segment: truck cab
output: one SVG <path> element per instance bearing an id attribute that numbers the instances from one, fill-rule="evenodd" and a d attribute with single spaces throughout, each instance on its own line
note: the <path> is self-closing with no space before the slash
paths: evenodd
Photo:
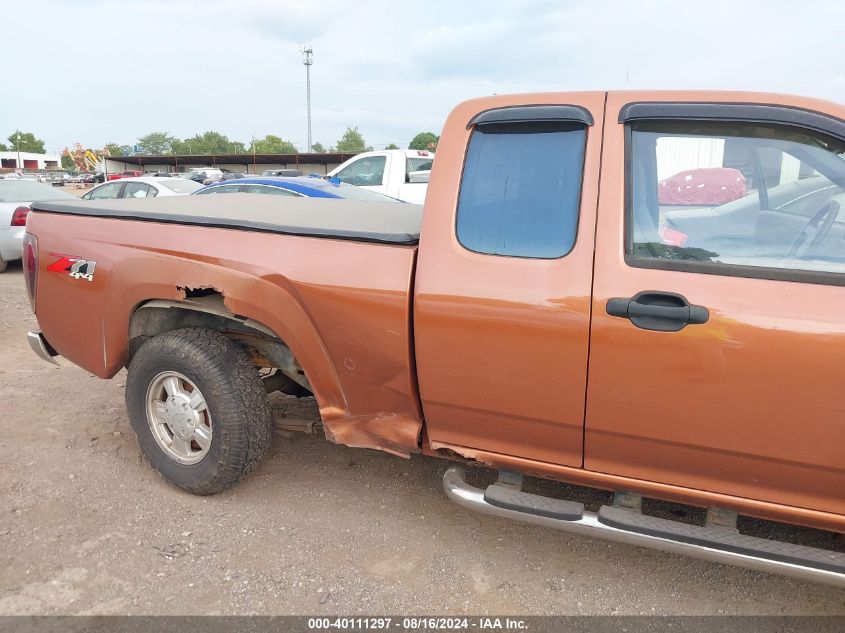
<path id="1" fill-rule="evenodd" d="M 355 156 L 328 173 L 327 177 L 336 178 L 342 182 L 362 187 L 408 202 L 419 204 L 424 202 L 427 185 L 435 154 L 425 150 L 385 150 L 366 152 Z"/>

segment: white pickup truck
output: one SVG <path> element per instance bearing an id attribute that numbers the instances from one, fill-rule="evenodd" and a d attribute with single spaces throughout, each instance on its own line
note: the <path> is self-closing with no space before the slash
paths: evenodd
<path id="1" fill-rule="evenodd" d="M 420 204 L 424 203 L 430 172 L 435 154 L 424 150 L 384 150 L 361 153 L 355 156 L 328 173 L 328 177 L 336 178 L 343 182 L 369 189 L 411 203 Z"/>

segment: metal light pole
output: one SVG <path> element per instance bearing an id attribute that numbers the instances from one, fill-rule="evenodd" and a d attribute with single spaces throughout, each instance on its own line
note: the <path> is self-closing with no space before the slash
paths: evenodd
<path id="1" fill-rule="evenodd" d="M 17 160 L 17 169 L 22 171 L 20 151 L 20 132 L 18 129 L 16 132 L 16 138 Z M 310 130 L 310 123 L 309 128 Z"/>
<path id="2" fill-rule="evenodd" d="M 302 47 L 301 52 L 303 56 L 303 62 L 306 68 L 307 97 L 307 150 L 310 154 L 312 150 L 312 137 L 311 114 L 311 96 L 310 73 L 310 68 L 313 64 L 313 49 L 309 47 Z"/>

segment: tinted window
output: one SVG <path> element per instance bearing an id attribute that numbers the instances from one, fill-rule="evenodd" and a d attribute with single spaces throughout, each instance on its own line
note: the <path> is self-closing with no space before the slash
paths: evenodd
<path id="1" fill-rule="evenodd" d="M 687 268 L 698 261 L 735 266 L 845 273 L 845 143 L 795 128 L 766 124 L 665 122 L 636 124 L 632 131 L 628 254 L 637 258 L 672 260 Z"/>
<path id="2" fill-rule="evenodd" d="M 383 184 L 383 180 L 386 162 L 386 156 L 369 156 L 355 161 L 339 172 L 334 176 L 342 182 L 358 186 L 377 186 Z"/>
<path id="3" fill-rule="evenodd" d="M 124 183 L 116 182 L 114 183 L 106 184 L 93 189 L 86 195 L 88 199 L 110 199 L 117 198 L 121 187 Z"/>
<path id="4" fill-rule="evenodd" d="M 122 196 L 124 198 L 133 198 L 154 197 L 157 192 L 152 189 L 151 187 L 144 183 L 136 182 L 126 182 Z"/>
<path id="5" fill-rule="evenodd" d="M 574 245 L 578 220 L 586 134 L 584 127 L 568 124 L 513 123 L 479 126 L 473 131 L 467 152 L 462 179 L 457 212 L 457 236 L 463 246 L 479 253 L 538 258 L 555 258 L 567 254 Z"/>

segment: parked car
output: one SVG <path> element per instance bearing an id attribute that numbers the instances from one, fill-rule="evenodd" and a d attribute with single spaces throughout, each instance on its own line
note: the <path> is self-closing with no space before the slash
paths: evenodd
<path id="1" fill-rule="evenodd" d="M 108 174 L 108 179 L 109 181 L 125 178 L 143 177 L 145 173 L 141 170 L 126 170 L 120 173 Z"/>
<path id="2" fill-rule="evenodd" d="M 203 184 L 209 177 L 206 172 L 199 171 L 199 172 L 192 171 L 190 172 L 186 172 L 183 176 L 184 179 L 191 180 L 200 184 Z"/>
<path id="3" fill-rule="evenodd" d="M 193 195 L 221 194 L 226 193 L 251 193 L 326 198 L 365 200 L 375 202 L 402 202 L 397 199 L 333 180 L 310 177 L 256 177 L 254 178 L 244 178 L 212 184 L 194 192 Z"/>
<path id="4" fill-rule="evenodd" d="M 30 172 L 25 173 L 21 174 L 21 178 L 30 181 L 35 182 L 46 183 L 46 178 L 42 174 Z"/>
<path id="5" fill-rule="evenodd" d="M 44 360 L 58 354 L 105 379 L 127 367 L 126 396 L 129 418 L 150 463 L 172 484 L 197 494 L 218 493 L 252 470 L 269 448 L 274 426 L 267 391 L 315 395 L 321 418 L 278 422 L 309 433 L 319 426 L 330 441 L 405 456 L 415 453 L 452 460 L 441 481 L 450 500 L 486 515 L 844 586 L 845 552 L 799 545 L 776 539 L 781 530 L 768 524 L 755 536 L 738 514 L 845 534 L 845 391 L 841 388 L 845 338 L 845 106 L 812 99 L 755 93 L 598 91 L 482 97 L 456 106 L 446 122 L 425 206 L 236 194 L 102 203 L 71 201 L 34 203 L 28 222 L 24 271 L 40 330 L 29 333 L 30 345 Z M 745 178 L 743 197 L 660 196 L 661 182 L 689 169 L 736 168 Z M 577 500 L 527 493 L 521 472 L 612 491 L 612 499 L 595 511 Z M 499 469 L 499 481 L 481 488 L 467 480 L 461 463 Z M 643 496 L 684 504 L 684 522 L 656 515 Z M 665 209 L 665 201 L 703 204 L 699 209 Z"/>
<path id="6" fill-rule="evenodd" d="M 22 242 L 26 227 L 26 220 L 30 210 L 29 205 L 34 202 L 46 200 L 76 200 L 75 196 L 65 192 L 56 190 L 50 186 L 23 178 L 21 179 L 0 179 L 0 273 L 5 270 L 9 261 L 20 259 L 22 255 Z"/>
<path id="7" fill-rule="evenodd" d="M 327 178 L 335 178 L 345 183 L 361 187 L 409 202 L 420 204 L 424 202 L 431 170 L 435 156 L 432 152 L 417 150 L 386 150 L 366 152 L 356 155 L 328 173 Z"/>
<path id="8" fill-rule="evenodd" d="M 204 179 L 202 184 L 208 185 L 213 183 L 227 181 L 243 178 L 246 176 L 242 173 L 236 172 L 223 172 L 220 176 L 216 176 Z"/>
<path id="9" fill-rule="evenodd" d="M 69 173 L 63 172 L 52 172 L 50 175 L 50 182 L 52 186 L 63 186 L 71 182 L 72 179 Z"/>
<path id="10" fill-rule="evenodd" d="M 201 177 L 200 183 L 201 182 L 208 179 L 219 179 L 224 173 L 221 169 L 214 167 L 205 167 L 201 168 L 193 168 L 190 170 L 191 178 L 195 180 Z"/>
<path id="11" fill-rule="evenodd" d="M 166 177 L 161 178 L 145 177 L 122 178 L 120 181 L 101 184 L 96 186 L 80 197 L 86 200 L 126 198 L 164 197 L 170 196 L 187 195 L 199 189 L 202 185 L 189 180 Z"/>
<path id="12" fill-rule="evenodd" d="M 82 175 L 82 182 L 88 184 L 93 184 L 98 182 L 98 174 L 87 173 Z"/>

